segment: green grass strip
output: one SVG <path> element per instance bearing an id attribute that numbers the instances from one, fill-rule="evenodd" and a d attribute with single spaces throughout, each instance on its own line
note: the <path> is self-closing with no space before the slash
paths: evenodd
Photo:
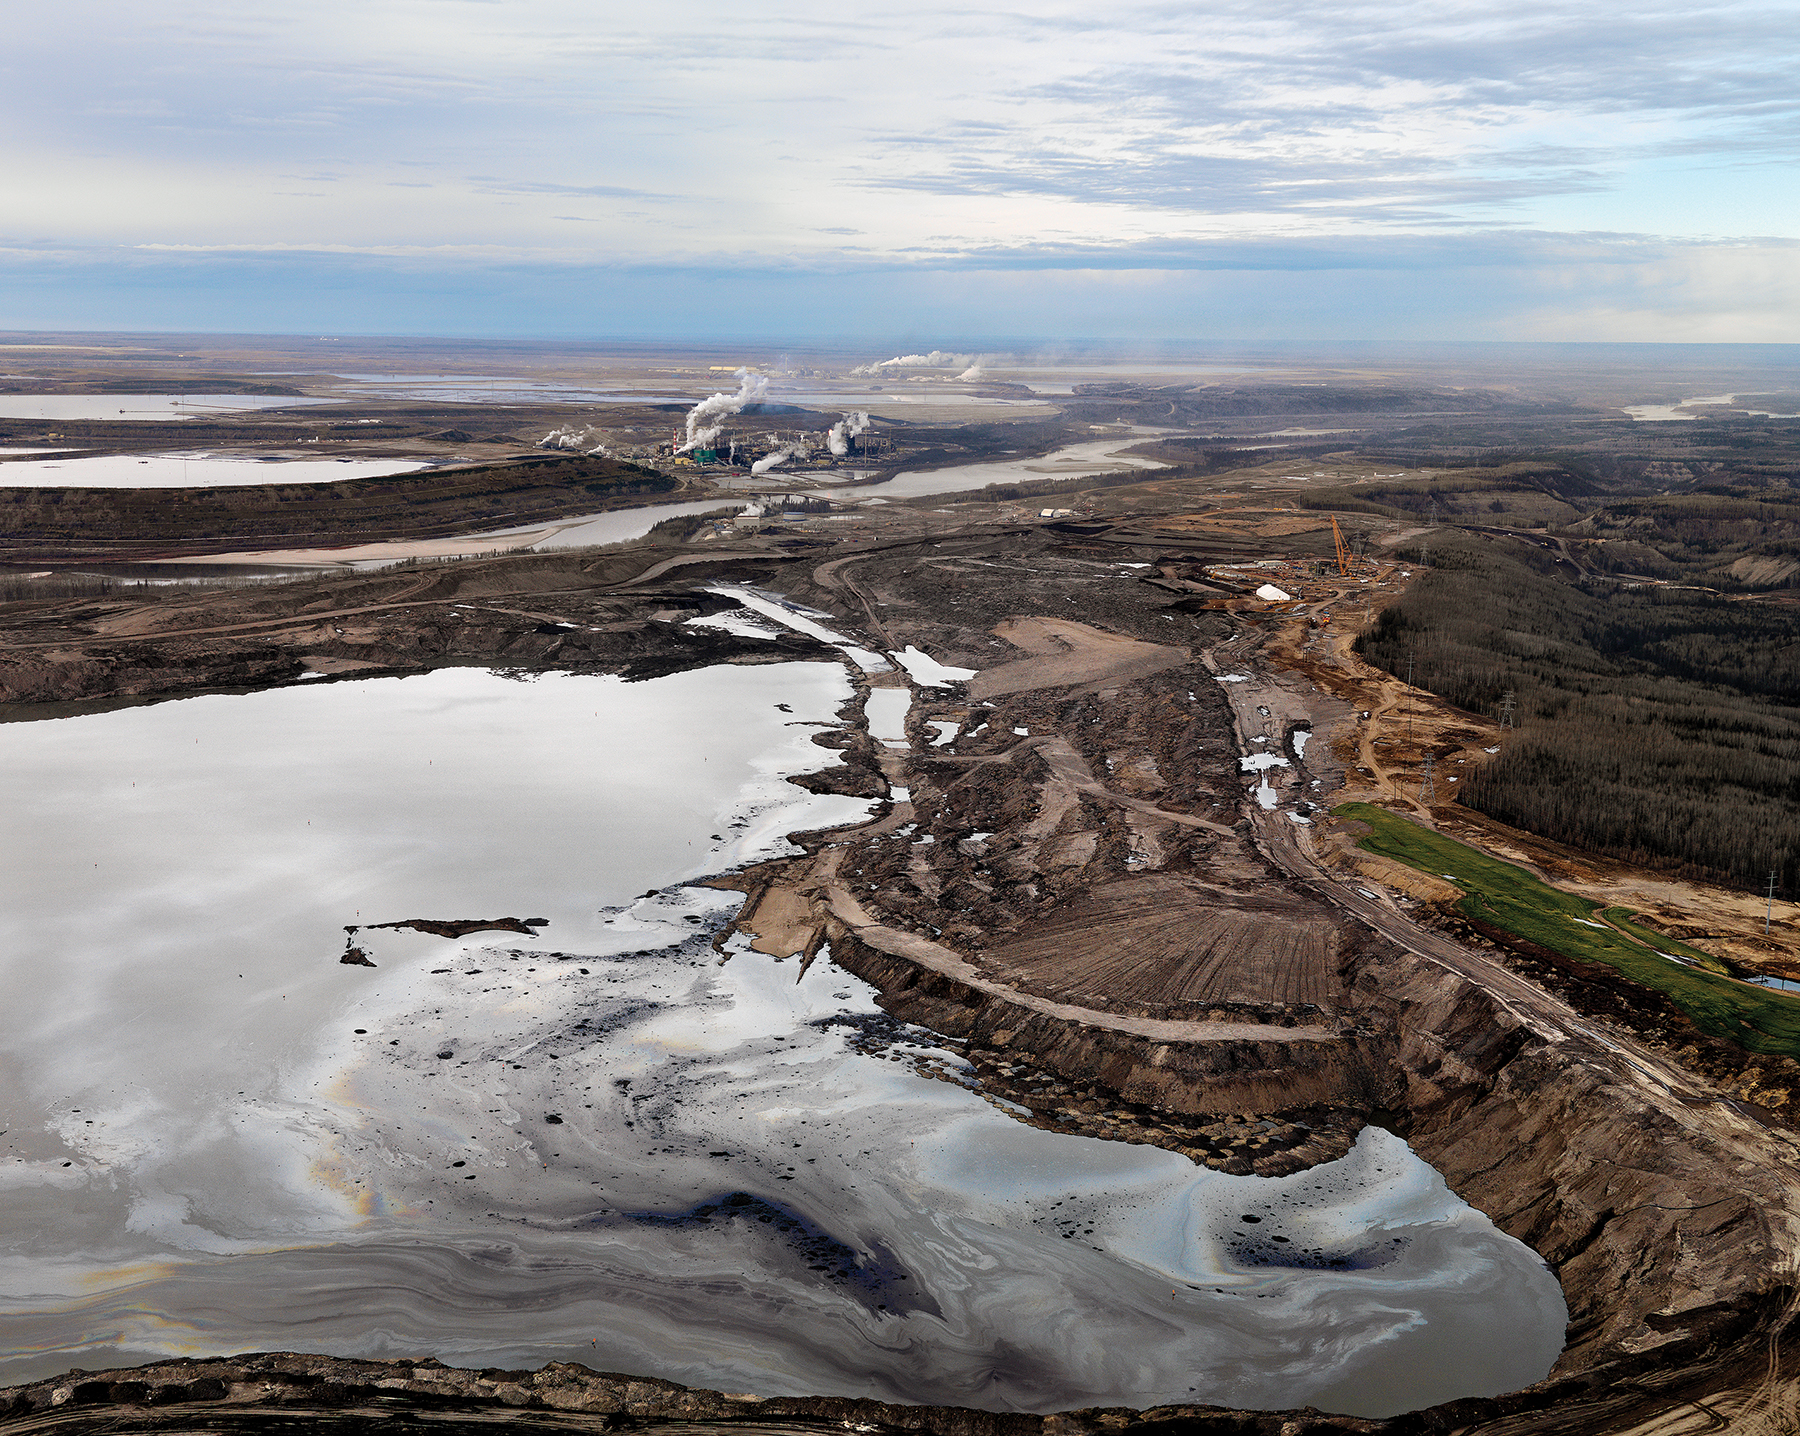
<path id="1" fill-rule="evenodd" d="M 1717 958 L 1689 945 L 1681 943 L 1633 921 L 1634 911 L 1626 907 L 1610 906 L 1600 911 L 1597 916 L 1623 930 L 1653 950 L 1684 956 L 1709 971 L 1723 973 L 1728 971 L 1725 964 Z"/>
<path id="2" fill-rule="evenodd" d="M 1705 1032 L 1761 1054 L 1800 1056 L 1800 997 L 1736 982 L 1715 972 L 1687 967 L 1658 955 L 1659 951 L 1677 953 L 1716 968 L 1716 960 L 1627 921 L 1620 923 L 1638 942 L 1603 924 L 1595 913 L 1602 905 L 1555 888 L 1523 870 L 1370 804 L 1348 803 L 1333 810 L 1339 816 L 1367 824 L 1373 832 L 1358 842 L 1360 848 L 1454 882 L 1465 891 L 1459 907 L 1467 915 L 1576 960 L 1606 964 L 1636 983 L 1666 995 Z M 1607 908 L 1609 921 L 1624 910 Z"/>

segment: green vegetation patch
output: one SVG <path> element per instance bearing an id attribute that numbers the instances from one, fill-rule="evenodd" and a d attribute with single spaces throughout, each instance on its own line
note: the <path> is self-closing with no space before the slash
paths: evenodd
<path id="1" fill-rule="evenodd" d="M 1364 850 L 1455 881 L 1465 894 L 1458 906 L 1465 916 L 1576 960 L 1608 965 L 1632 981 L 1667 996 L 1706 1033 L 1762 1054 L 1800 1056 L 1800 998 L 1734 981 L 1715 972 L 1684 966 L 1658 954 L 1670 952 L 1715 966 L 1714 960 L 1638 925 L 1624 923 L 1638 942 L 1611 928 L 1597 911 L 1601 905 L 1555 888 L 1523 870 L 1370 804 L 1349 802 L 1333 810 L 1339 816 L 1367 824 L 1373 831 L 1357 843 Z M 1608 907 L 1607 921 L 1622 910 Z"/>
<path id="2" fill-rule="evenodd" d="M 1729 970 L 1722 961 L 1691 946 L 1674 940 L 1632 920 L 1634 914 L 1630 908 L 1611 906 L 1599 911 L 1598 916 L 1653 949 L 1685 957 L 1710 971 L 1725 973 Z"/>

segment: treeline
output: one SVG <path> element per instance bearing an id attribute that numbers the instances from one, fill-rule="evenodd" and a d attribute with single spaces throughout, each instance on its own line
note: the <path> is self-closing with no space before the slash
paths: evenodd
<path id="1" fill-rule="evenodd" d="M 1469 465 L 1417 478 L 1372 481 L 1312 490 L 1296 498 L 1302 508 L 1365 512 L 1405 521 L 1444 519 L 1461 523 L 1560 527 L 1578 523 L 1600 500 L 1595 482 L 1554 459 L 1524 459 L 1501 463 Z"/>
<path id="2" fill-rule="evenodd" d="M 1787 604 L 1735 601 L 1697 591 L 1626 587 L 1606 578 L 1570 582 L 1555 575 L 1555 556 L 1521 541 L 1442 532 L 1433 538 L 1435 568 L 1421 575 L 1357 645 L 1369 662 L 1412 680 L 1463 709 L 1496 716 L 1510 690 L 1517 729 L 1495 761 L 1464 779 L 1461 801 L 1514 826 L 1640 864 L 1760 890 L 1773 867 L 1791 890 L 1800 855 L 1800 626 Z"/>
<path id="3" fill-rule="evenodd" d="M 1714 587 L 1761 589 L 1800 586 L 1800 491 L 1735 489 L 1708 486 L 1692 493 L 1609 502 L 1570 530 L 1571 535 L 1601 540 L 1586 550 L 1586 562 L 1618 572 L 1628 567 L 1654 577 L 1684 572 Z"/>

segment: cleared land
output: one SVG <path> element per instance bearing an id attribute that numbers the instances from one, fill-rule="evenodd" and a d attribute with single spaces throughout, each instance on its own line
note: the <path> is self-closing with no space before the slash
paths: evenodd
<path id="1" fill-rule="evenodd" d="M 1108 884 L 1030 924 L 1017 938 L 983 953 L 983 965 L 1002 981 L 1074 1002 L 1104 1002 L 1332 1006 L 1342 991 L 1336 973 L 1337 923 L 1325 913 L 1276 894 L 1263 900 L 1247 896 L 1228 903 L 1219 894 L 1164 877 L 1147 877 Z"/>

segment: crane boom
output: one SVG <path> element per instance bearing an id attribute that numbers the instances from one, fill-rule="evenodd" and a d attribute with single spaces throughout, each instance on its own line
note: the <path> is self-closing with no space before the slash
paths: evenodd
<path id="1" fill-rule="evenodd" d="M 1341 576 L 1347 577 L 1351 576 L 1351 554 L 1349 546 L 1334 515 L 1330 520 L 1335 542 L 1336 561 Z"/>

